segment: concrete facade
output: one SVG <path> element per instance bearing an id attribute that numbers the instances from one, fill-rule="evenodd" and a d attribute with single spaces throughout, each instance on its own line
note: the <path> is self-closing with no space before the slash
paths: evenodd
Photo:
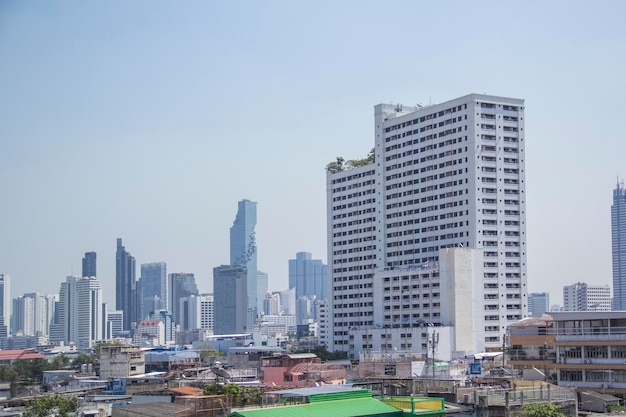
<path id="1" fill-rule="evenodd" d="M 116 378 L 126 378 L 132 376 L 145 374 L 145 358 L 144 353 L 138 346 L 115 346 L 102 346 L 100 349 L 99 362 L 100 360 L 100 371 L 99 376 L 101 379 Z"/>
<path id="2" fill-rule="evenodd" d="M 328 256 L 330 272 L 331 315 L 334 324 L 329 349 L 355 352 L 348 330 L 354 326 L 375 326 L 374 309 L 376 302 L 383 295 L 372 291 L 382 270 L 396 268 L 414 268 L 439 262 L 439 248 L 461 247 L 483 249 L 483 277 L 485 299 L 483 344 L 492 348 L 501 346 L 506 325 L 527 316 L 526 290 L 525 158 L 524 101 L 519 99 L 472 94 L 440 104 L 421 107 L 382 104 L 375 106 L 374 134 L 374 151 L 364 159 L 332 162 L 327 167 Z"/>

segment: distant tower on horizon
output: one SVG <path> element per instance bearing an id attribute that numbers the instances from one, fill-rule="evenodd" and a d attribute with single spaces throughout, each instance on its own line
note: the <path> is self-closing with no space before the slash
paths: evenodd
<path id="1" fill-rule="evenodd" d="M 541 317 L 546 313 L 550 311 L 549 293 L 545 292 L 538 293 L 532 293 L 528 294 L 528 305 L 529 317 Z"/>
<path id="2" fill-rule="evenodd" d="M 619 311 L 626 310 L 626 192 L 623 181 L 620 182 L 618 177 L 617 185 L 613 192 L 613 203 L 611 207 L 612 254 L 613 292 L 612 310 Z"/>
<path id="3" fill-rule="evenodd" d="M 320 259 L 312 259 L 311 253 L 305 252 L 298 252 L 295 259 L 289 259 L 289 288 L 296 288 L 295 295 L 297 300 L 304 295 L 310 298 L 314 296 L 318 299 L 322 299 L 326 298 L 327 273 L 327 267 Z"/>
<path id="4" fill-rule="evenodd" d="M 247 279 L 249 275 L 245 266 L 240 266 L 222 265 L 213 269 L 214 305 L 214 334 L 218 335 L 251 332 L 253 328 L 247 327 L 249 326 L 247 302 L 248 298 L 247 293 Z"/>
<path id="5" fill-rule="evenodd" d="M 255 233 L 255 229 L 257 222 L 257 203 L 246 199 L 238 201 L 238 209 L 236 217 L 230 230 L 230 266 L 242 266 L 246 268 L 247 280 L 248 330 L 253 329 L 256 321 L 257 314 L 263 310 L 263 302 L 267 289 L 267 276 L 266 274 L 259 279 L 259 272 L 257 268 L 257 249 Z"/>
<path id="6" fill-rule="evenodd" d="M 82 260 L 82 277 L 97 277 L 97 270 L 96 266 L 97 256 L 96 252 L 86 252 L 84 257 Z"/>
<path id="7" fill-rule="evenodd" d="M 50 325 L 50 342 L 75 342 L 80 349 L 90 349 L 94 342 L 103 340 L 104 335 L 103 305 L 101 284 L 96 278 L 78 277 L 69 276 L 61 285 L 59 293 L 59 299 L 55 323 Z"/>
<path id="8" fill-rule="evenodd" d="M 181 300 L 191 296 L 198 296 L 199 294 L 196 283 L 194 273 L 173 273 L 169 275 L 168 290 L 170 296 L 169 305 L 174 323 L 179 324 L 185 321 L 185 317 L 181 316 L 186 312 L 180 310 L 182 304 Z"/>
<path id="9" fill-rule="evenodd" d="M 153 312 L 157 312 L 161 310 L 168 310 L 168 292 L 167 267 L 165 262 L 152 262 L 154 263 L 141 264 L 141 275 L 138 284 L 139 301 L 141 305 L 139 307 L 141 313 L 140 320 L 145 320 Z"/>
<path id="10" fill-rule="evenodd" d="M 137 309 L 136 278 L 136 266 L 135 259 L 125 248 L 122 244 L 122 238 L 117 238 L 116 263 L 116 310 L 123 310 L 123 326 L 124 330 L 131 330 L 131 323 L 136 323 L 138 314 Z"/>
<path id="11" fill-rule="evenodd" d="M 579 282 L 574 284 L 563 287 L 563 307 L 562 311 L 611 311 L 611 290 L 609 285 L 592 285 L 585 283 Z"/>
<path id="12" fill-rule="evenodd" d="M 11 307 L 10 284 L 11 280 L 9 274 L 0 274 L 0 348 L 5 348 L 4 344 L 1 340 L 5 341 L 8 336 L 11 312 Z"/>

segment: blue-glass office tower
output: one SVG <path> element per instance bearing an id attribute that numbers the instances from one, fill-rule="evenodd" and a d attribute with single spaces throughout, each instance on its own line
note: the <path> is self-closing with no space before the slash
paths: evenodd
<path id="1" fill-rule="evenodd" d="M 320 260 L 313 260 L 311 254 L 306 252 L 300 252 L 296 254 L 296 259 L 289 260 L 289 288 L 295 288 L 296 300 L 305 295 L 310 298 L 314 296 L 320 300 L 326 298 L 327 274 L 327 266 Z"/>
<path id="2" fill-rule="evenodd" d="M 181 315 L 186 313 L 181 310 L 181 299 L 184 299 L 192 295 L 196 296 L 199 294 L 196 283 L 194 273 L 173 273 L 169 275 L 168 285 L 169 299 L 168 304 L 173 316 L 173 319 L 176 324 L 180 324 L 186 319 Z"/>
<path id="3" fill-rule="evenodd" d="M 122 243 L 122 238 L 117 238 L 116 263 L 116 310 L 123 310 L 123 324 L 124 330 L 131 330 L 131 323 L 136 323 L 138 319 L 136 285 L 136 269 L 135 258 L 128 253 Z"/>
<path id="4" fill-rule="evenodd" d="M 238 211 L 235 219 L 233 225 L 230 230 L 230 266 L 242 266 L 246 268 L 247 280 L 248 318 L 248 329 L 253 329 L 257 315 L 263 308 L 263 301 L 267 288 L 267 280 L 260 280 L 266 284 L 264 289 L 259 283 L 257 265 L 257 249 L 255 235 L 255 229 L 257 221 L 257 203 L 245 199 L 238 202 Z"/>
<path id="5" fill-rule="evenodd" d="M 613 291 L 613 301 L 612 309 L 616 311 L 626 310 L 626 191 L 623 183 L 618 181 L 617 185 L 613 192 L 613 203 L 611 207 L 612 252 Z"/>
<path id="6" fill-rule="evenodd" d="M 166 267 L 166 262 L 155 262 L 153 263 L 141 264 L 141 276 L 139 280 L 138 287 L 139 298 L 141 305 L 140 307 L 141 315 L 140 319 L 145 319 L 150 316 L 150 313 L 162 310 L 168 310 L 168 287 Z"/>
<path id="7" fill-rule="evenodd" d="M 97 256 L 96 252 L 86 252 L 84 257 L 82 260 L 82 277 L 97 277 L 96 272 L 96 266 Z"/>

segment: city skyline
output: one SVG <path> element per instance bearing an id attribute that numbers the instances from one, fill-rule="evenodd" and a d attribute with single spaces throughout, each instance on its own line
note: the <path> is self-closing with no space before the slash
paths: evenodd
<path id="1" fill-rule="evenodd" d="M 228 260 L 228 231 L 235 202 L 245 198 L 258 202 L 258 268 L 268 273 L 271 290 L 287 288 L 289 258 L 299 251 L 321 254 L 326 264 L 325 165 L 339 156 L 350 159 L 363 157 L 363 143 L 371 142 L 371 105 L 382 102 L 427 105 L 474 92 L 525 98 L 529 109 L 525 125 L 532 140 L 527 147 L 528 292 L 550 292 L 552 301 L 561 304 L 561 287 L 573 281 L 611 284 L 610 194 L 616 176 L 626 176 L 622 156 L 626 150 L 620 119 L 625 32 L 619 19 L 626 10 L 622 2 L 606 1 L 601 8 L 585 2 L 504 4 L 484 1 L 477 5 L 454 2 L 452 6 L 399 1 L 383 9 L 373 2 L 334 4 L 330 15 L 326 3 L 306 4 L 254 3 L 243 9 L 232 4 L 188 4 L 175 7 L 163 2 L 56 4 L 37 2 L 4 2 L 0 7 L 0 54 L 6 63 L 0 70 L 0 153 L 4 156 L 0 171 L 3 204 L 1 220 L 0 272 L 13 278 L 12 297 L 31 292 L 55 293 L 64 278 L 81 272 L 81 255 L 90 250 L 98 254 L 98 280 L 102 283 L 105 301 L 114 301 L 115 265 L 114 239 L 121 237 L 139 264 L 166 261 L 170 271 L 194 272 L 201 293 L 211 292 L 212 268 Z"/>

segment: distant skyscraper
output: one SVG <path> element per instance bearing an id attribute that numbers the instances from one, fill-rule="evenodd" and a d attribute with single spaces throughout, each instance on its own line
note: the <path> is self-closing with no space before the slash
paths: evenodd
<path id="1" fill-rule="evenodd" d="M 131 330 L 131 323 L 136 323 L 138 314 L 137 308 L 136 279 L 136 271 L 135 258 L 128 253 L 122 243 L 122 238 L 117 238 L 116 265 L 116 309 L 124 311 L 123 320 L 124 330 Z"/>
<path id="2" fill-rule="evenodd" d="M 75 342 L 80 349 L 89 349 L 95 341 L 103 340 L 105 336 L 103 326 L 103 311 L 102 292 L 100 283 L 96 278 L 78 277 L 67 277 L 67 281 L 62 283 L 59 293 L 58 312 L 55 323 L 51 325 L 50 334 L 50 342 Z"/>
<path id="3" fill-rule="evenodd" d="M 96 272 L 97 274 L 96 266 L 97 256 L 96 252 L 86 252 L 84 257 L 82 260 L 82 277 L 97 277 Z"/>
<path id="4" fill-rule="evenodd" d="M 313 260 L 311 254 L 307 252 L 300 252 L 296 254 L 296 259 L 289 260 L 289 288 L 296 288 L 296 299 L 305 296 L 311 298 L 314 296 L 318 299 L 324 299 L 326 296 L 327 274 L 327 266 L 320 260 Z"/>
<path id="5" fill-rule="evenodd" d="M 212 294 L 203 294 L 198 296 L 192 295 L 184 299 L 183 303 L 185 312 L 183 320 L 179 323 L 182 330 L 195 330 L 200 329 L 213 331 L 214 327 L 214 298 Z"/>
<path id="6" fill-rule="evenodd" d="M 168 289 L 170 296 L 169 304 L 173 317 L 174 323 L 179 324 L 179 320 L 183 317 L 184 311 L 181 311 L 182 304 L 181 300 L 192 295 L 198 296 L 198 291 L 194 275 L 193 273 L 173 273 L 169 275 Z"/>
<path id="7" fill-rule="evenodd" d="M 609 285 L 592 285 L 581 282 L 563 287 L 563 311 L 611 311 L 611 291 Z"/>
<path id="8" fill-rule="evenodd" d="M 257 263 L 257 250 L 255 234 L 255 229 L 257 221 L 257 213 L 256 209 L 257 203 L 244 199 L 238 203 L 238 211 L 235 219 L 230 231 L 230 266 L 242 266 L 246 267 L 247 281 L 248 328 L 252 329 L 255 323 L 257 314 L 263 307 L 262 302 L 268 287 L 261 289 L 259 285 Z"/>
<path id="9" fill-rule="evenodd" d="M 528 304 L 529 316 L 534 317 L 539 317 L 543 316 L 547 312 L 549 312 L 549 306 L 550 308 L 549 299 L 549 294 L 546 292 L 542 292 L 540 293 L 530 293 L 528 296 Z"/>
<path id="10" fill-rule="evenodd" d="M 168 310 L 168 287 L 166 267 L 166 262 L 154 262 L 156 263 L 141 264 L 141 276 L 138 283 L 138 289 L 141 313 L 141 319 L 146 319 L 153 312 L 161 310 Z"/>
<path id="11" fill-rule="evenodd" d="M 626 310 L 626 192 L 623 182 L 618 181 L 617 185 L 613 192 L 613 203 L 611 207 L 612 252 L 613 291 L 613 304 L 612 309 L 617 311 Z"/>
<path id="12" fill-rule="evenodd" d="M 248 327 L 247 284 L 247 278 L 249 275 L 245 266 L 236 266 L 225 265 L 213 268 L 214 292 L 214 334 L 237 334 L 247 332 L 251 332 L 252 328 Z"/>
<path id="13" fill-rule="evenodd" d="M 10 324 L 11 308 L 11 303 L 10 286 L 11 280 L 9 274 L 0 274 L 0 339 L 7 339 L 9 331 L 8 328 Z"/>

